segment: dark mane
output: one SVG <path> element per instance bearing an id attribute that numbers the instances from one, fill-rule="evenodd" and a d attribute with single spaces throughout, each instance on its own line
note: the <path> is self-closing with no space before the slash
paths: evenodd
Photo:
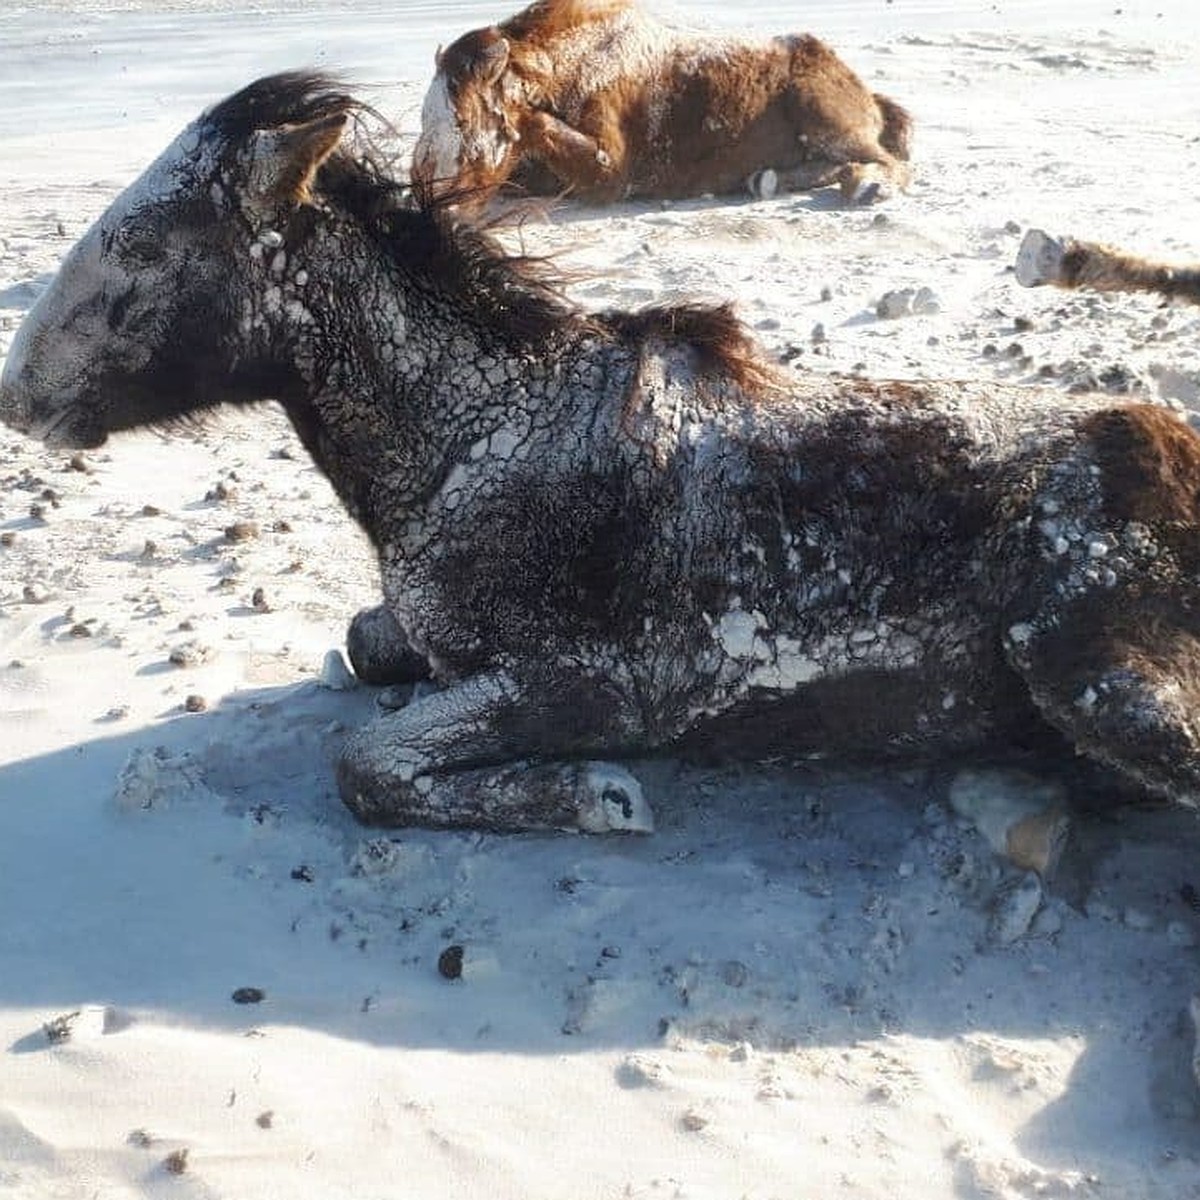
<path id="1" fill-rule="evenodd" d="M 375 110 L 353 96 L 337 78 L 317 71 L 291 71 L 259 79 L 210 109 L 203 119 L 221 135 L 233 139 L 246 139 L 256 130 L 303 123 L 342 113 L 358 117 L 356 135 L 324 163 L 317 179 L 317 192 L 357 220 L 401 269 L 451 298 L 458 307 L 517 349 L 540 344 L 560 333 L 586 331 L 638 346 L 651 337 L 692 347 L 702 370 L 723 373 L 748 392 L 759 393 L 778 385 L 778 375 L 729 305 L 711 306 L 688 304 L 655 306 L 638 312 L 607 312 L 591 319 L 563 296 L 561 280 L 542 257 L 510 255 L 485 225 L 473 224 L 457 215 L 463 197 L 410 184 L 396 176 L 397 153 L 389 149 L 380 134 L 367 129 L 364 118 L 370 117 L 387 135 L 395 132 Z"/>
<path id="2" fill-rule="evenodd" d="M 208 109 L 200 120 L 231 141 L 248 138 L 256 131 L 291 124 L 299 124 L 341 113 L 370 112 L 370 108 L 349 93 L 342 82 L 330 74 L 308 70 L 294 70 L 260 78 Z"/>

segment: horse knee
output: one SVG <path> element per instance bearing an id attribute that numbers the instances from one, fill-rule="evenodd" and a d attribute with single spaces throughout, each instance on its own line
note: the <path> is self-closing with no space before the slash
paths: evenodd
<path id="1" fill-rule="evenodd" d="M 1132 619 L 1082 630 L 1065 619 L 1048 632 L 1033 636 L 1015 650 L 1015 663 L 1027 682 L 1034 702 L 1048 721 L 1069 737 L 1080 752 L 1113 768 L 1149 792 L 1189 806 L 1200 807 L 1200 637 L 1189 630 L 1150 619 L 1133 624 Z"/>
<path id="2" fill-rule="evenodd" d="M 429 663 L 410 646 L 407 637 L 392 612 L 384 605 L 359 611 L 352 620 L 347 633 L 347 651 L 354 670 L 359 679 L 370 684 L 394 684 L 415 682 L 430 677 Z"/>

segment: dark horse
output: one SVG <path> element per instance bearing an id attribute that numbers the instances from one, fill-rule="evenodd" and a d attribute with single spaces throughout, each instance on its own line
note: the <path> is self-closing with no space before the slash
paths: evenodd
<path id="1" fill-rule="evenodd" d="M 634 197 L 665 198 L 748 192 L 767 198 L 777 190 L 809 189 L 837 183 L 851 202 L 871 202 L 907 185 L 911 120 L 900 104 L 872 92 L 830 48 L 814 36 L 797 34 L 750 42 L 728 36 L 696 35 L 662 23 L 629 0 L 540 0 L 501 24 L 467 32 L 437 55 L 436 72 L 425 99 L 413 175 L 427 183 L 481 199 L 514 176 L 529 191 L 569 194 L 594 203 Z"/>
<path id="2" fill-rule="evenodd" d="M 647 829 L 650 818 L 636 780 L 609 760 L 699 738 L 785 752 L 897 753 L 978 746 L 984 738 L 1028 739 L 1046 730 L 1148 791 L 1193 805 L 1200 794 L 1200 438 L 1165 409 L 988 385 L 872 381 L 779 373 L 725 308 L 677 307 L 586 315 L 563 302 L 531 265 L 510 259 L 437 205 L 414 206 L 344 129 L 360 107 L 324 77 L 292 73 L 258 81 L 201 116 L 81 239 L 18 333 L 0 382 L 0 417 L 54 447 L 96 447 L 115 431 L 176 419 L 210 405 L 276 399 L 379 553 L 385 604 L 354 619 L 350 650 L 359 673 L 376 681 L 431 676 L 441 687 L 350 736 L 338 766 L 343 799 L 365 822 L 494 828 Z"/>

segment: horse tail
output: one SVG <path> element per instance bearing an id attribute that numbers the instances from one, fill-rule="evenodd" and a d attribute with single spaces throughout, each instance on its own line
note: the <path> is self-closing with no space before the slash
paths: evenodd
<path id="1" fill-rule="evenodd" d="M 874 94 L 874 99 L 883 120 L 883 129 L 879 139 L 881 145 L 897 158 L 906 161 L 910 158 L 912 118 L 906 109 L 888 97 L 880 94 Z"/>

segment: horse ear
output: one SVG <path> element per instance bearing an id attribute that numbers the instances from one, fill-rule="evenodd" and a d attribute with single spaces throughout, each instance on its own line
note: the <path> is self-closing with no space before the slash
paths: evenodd
<path id="1" fill-rule="evenodd" d="M 311 202 L 311 185 L 319 168 L 338 146 L 349 117 L 348 113 L 340 112 L 305 123 L 257 131 L 251 137 L 247 198 L 256 208 L 273 209 L 282 204 L 297 206 Z"/>
<path id="2" fill-rule="evenodd" d="M 439 44 L 435 51 L 435 70 L 440 70 L 444 55 L 444 47 Z"/>
<path id="3" fill-rule="evenodd" d="M 507 38 L 501 37 L 489 45 L 484 50 L 479 63 L 479 74 L 482 81 L 486 84 L 493 84 L 498 81 L 508 64 L 510 55 L 510 44 Z"/>

